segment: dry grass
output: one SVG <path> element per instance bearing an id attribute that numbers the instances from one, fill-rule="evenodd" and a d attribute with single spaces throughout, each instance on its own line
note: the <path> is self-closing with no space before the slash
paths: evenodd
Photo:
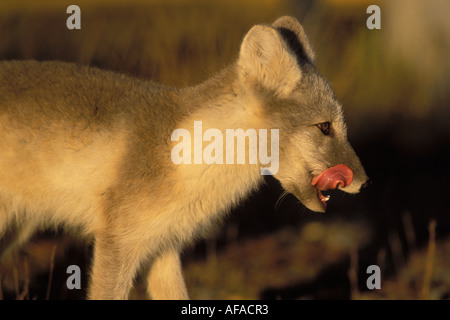
<path id="1" fill-rule="evenodd" d="M 386 299 L 391 300 L 395 299 L 406 300 L 427 300 L 450 299 L 450 277 L 448 273 L 450 262 L 450 239 L 443 239 L 437 242 L 435 233 L 436 227 L 436 221 L 432 220 L 429 225 L 429 237 L 428 246 L 414 250 L 405 262 L 400 267 L 395 277 L 383 278 L 382 283 L 382 289 L 360 295 L 360 299 Z"/>
<path id="2" fill-rule="evenodd" d="M 405 24 L 409 26 L 405 31 L 395 23 L 395 16 L 403 16 L 399 8 L 379 0 L 372 3 L 380 5 L 384 10 L 383 26 L 387 31 L 370 31 L 364 26 L 367 16 L 365 12 L 366 2 L 344 1 L 318 1 L 309 6 L 304 2 L 284 0 L 207 1 L 197 0 L 148 1 L 140 0 L 127 1 L 126 5 L 118 1 L 82 1 L 78 3 L 82 10 L 82 30 L 70 31 L 65 28 L 66 15 L 65 10 L 71 2 L 50 0 L 37 1 L 2 1 L 0 7 L 0 58 L 39 59 L 57 59 L 98 66 L 173 85 L 191 85 L 204 80 L 236 59 L 239 45 L 246 31 L 254 24 L 271 22 L 281 15 L 290 14 L 301 18 L 317 52 L 319 68 L 331 82 L 350 115 L 357 117 L 367 113 L 390 115 L 393 111 L 423 116 L 429 114 L 437 103 L 448 98 L 445 88 L 449 81 L 450 70 L 447 59 L 450 48 L 448 36 L 444 31 L 447 25 L 432 20 L 434 16 L 424 15 L 418 19 L 415 12 L 408 10 Z M 410 33 L 422 34 L 420 30 L 433 28 L 430 32 L 443 33 L 428 45 L 428 50 L 420 50 L 420 54 L 413 47 L 408 53 L 400 52 L 393 43 L 403 43 L 397 39 L 392 40 L 393 35 L 406 39 Z M 418 72 L 415 60 L 434 61 L 434 65 L 428 65 L 427 71 Z M 411 46 L 405 41 L 404 48 Z"/>

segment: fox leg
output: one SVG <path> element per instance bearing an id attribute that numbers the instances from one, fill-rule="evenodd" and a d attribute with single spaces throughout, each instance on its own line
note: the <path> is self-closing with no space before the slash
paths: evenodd
<path id="1" fill-rule="evenodd" d="M 147 278 L 147 292 L 150 298 L 164 300 L 184 300 L 189 299 L 182 273 L 182 269 L 179 252 L 175 250 L 169 250 L 156 257 L 151 266 Z"/>
<path id="2" fill-rule="evenodd" d="M 144 247 L 130 241 L 123 242 L 120 237 L 116 237 L 106 234 L 96 235 L 94 251 L 94 258 L 88 294 L 88 299 L 99 300 L 119 300 L 128 299 L 130 289 L 132 288 L 134 278 L 142 260 L 145 254 Z"/>

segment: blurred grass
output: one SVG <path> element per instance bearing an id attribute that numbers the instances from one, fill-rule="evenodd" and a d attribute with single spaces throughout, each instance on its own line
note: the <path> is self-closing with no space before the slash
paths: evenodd
<path id="1" fill-rule="evenodd" d="M 194 1 L 135 1 L 133 6 L 117 5 L 104 2 L 97 3 L 85 2 L 80 4 L 82 15 L 82 30 L 70 31 L 66 29 L 65 22 L 68 16 L 65 12 L 68 1 L 48 2 L 54 4 L 47 11 L 18 8 L 17 4 L 7 11 L 2 11 L 0 22 L 0 58 L 39 59 L 57 59 L 98 66 L 172 85 L 186 85 L 200 82 L 236 58 L 240 42 L 246 31 L 255 23 L 274 20 L 283 10 L 282 1 L 262 1 L 257 7 L 254 1 Z"/>
<path id="2" fill-rule="evenodd" d="M 448 2 L 435 0 L 424 3 L 416 0 L 408 1 L 369 1 L 381 8 L 381 30 L 367 30 L 365 21 L 369 15 L 365 13 L 368 1 L 335 1 L 325 0 L 318 2 L 304 20 L 304 24 L 309 27 L 310 35 L 316 45 L 319 68 L 330 81 L 351 117 L 365 115 L 369 117 L 388 117 L 394 114 L 423 118 L 428 116 L 438 108 L 445 108 L 450 97 L 447 88 L 450 83 L 450 22 L 442 17 L 436 17 L 436 12 L 450 9 Z M 415 42 L 407 40 L 416 36 Z"/>
<path id="3" fill-rule="evenodd" d="M 303 23 L 317 53 L 319 70 L 329 79 L 351 117 L 359 117 L 364 114 L 387 116 L 393 113 L 401 113 L 421 117 L 429 115 L 435 107 L 449 101 L 447 89 L 450 79 L 449 51 L 450 28 L 448 23 L 435 23 L 433 13 L 417 17 L 418 13 L 380 0 L 369 2 L 382 8 L 382 30 L 369 30 L 364 26 L 368 16 L 365 11 L 369 1 L 331 1 L 250 0 L 188 1 L 177 0 L 163 1 L 152 0 L 112 1 L 78 1 L 82 14 L 82 30 L 70 31 L 64 27 L 68 15 L 64 12 L 71 2 L 50 0 L 36 2 L 29 0 L 16 1 L 8 0 L 0 2 L 0 59 L 13 59 L 62 60 L 97 66 L 172 85 L 191 85 L 204 80 L 237 58 L 240 41 L 251 26 L 257 23 L 270 23 L 283 14 L 296 15 Z M 424 48 L 400 41 L 407 38 L 410 33 L 420 35 L 423 28 L 438 35 L 431 40 L 422 37 Z M 449 7 L 438 0 L 432 0 L 427 6 L 444 6 L 443 10 Z M 428 61 L 424 70 L 415 65 L 417 60 Z M 402 26 L 396 23 L 396 17 L 402 17 Z M 397 50 L 396 43 L 407 49 Z"/>
<path id="4" fill-rule="evenodd" d="M 188 259 L 185 265 L 184 272 L 187 286 L 191 288 L 190 293 L 192 299 L 262 299 L 261 293 L 272 288 L 281 288 L 295 284 L 312 282 L 326 266 L 338 263 L 347 256 L 349 251 L 356 243 L 359 247 L 367 244 L 370 239 L 370 230 L 362 224 L 335 221 L 330 223 L 322 223 L 317 221 L 305 224 L 300 230 L 293 228 L 286 228 L 276 233 L 242 241 L 229 242 L 224 250 L 210 254 L 202 261 Z M 310 295 L 302 298 L 312 298 Z"/>
<path id="5" fill-rule="evenodd" d="M 417 13 L 412 12 L 402 24 L 408 26 L 404 30 L 395 23 L 395 16 L 403 16 L 401 8 L 379 0 L 370 2 L 382 7 L 382 30 L 368 30 L 365 26 L 367 1 L 292 1 L 286 0 L 204 1 L 200 0 L 188 1 L 177 0 L 165 1 L 132 0 L 125 3 L 118 1 L 78 1 L 82 14 L 82 30 L 70 31 L 65 28 L 65 22 L 68 16 L 64 11 L 71 2 L 50 0 L 42 1 L 13 1 L 7 0 L 0 3 L 0 59 L 57 59 L 98 66 L 173 85 L 190 85 L 200 82 L 236 59 L 240 42 L 248 29 L 256 23 L 270 23 L 285 13 L 301 18 L 317 52 L 319 70 L 328 78 L 351 115 L 403 113 L 421 116 L 428 115 L 436 105 L 448 99 L 446 87 L 450 78 L 448 59 L 450 49 L 448 24 L 438 25 L 429 31 L 441 36 L 423 50 L 412 47 L 406 55 L 417 56 L 419 49 L 424 61 L 432 61 L 427 64 L 427 72 L 423 72 L 408 58 L 397 53 L 392 37 L 407 38 L 409 33 L 417 34 L 433 22 L 433 16 L 425 15 L 417 22 Z M 442 5 L 440 0 L 429 1 L 429 6 Z"/>

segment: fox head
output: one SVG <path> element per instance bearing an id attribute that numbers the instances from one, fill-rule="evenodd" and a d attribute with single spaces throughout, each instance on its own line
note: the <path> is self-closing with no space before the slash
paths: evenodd
<path id="1" fill-rule="evenodd" d="M 285 16 L 278 19 L 271 25 L 255 25 L 246 35 L 241 45 L 238 62 L 239 80 L 247 95 L 253 96 L 258 103 L 260 111 L 267 127 L 279 129 L 279 171 L 273 176 L 279 180 L 284 189 L 294 195 L 307 207 L 312 211 L 325 212 L 327 198 L 320 192 L 329 189 L 340 189 L 345 192 L 356 193 L 367 183 L 368 179 L 359 159 L 347 139 L 347 131 L 342 109 L 330 85 L 318 72 L 314 63 L 314 54 L 303 28 L 295 18 Z"/>

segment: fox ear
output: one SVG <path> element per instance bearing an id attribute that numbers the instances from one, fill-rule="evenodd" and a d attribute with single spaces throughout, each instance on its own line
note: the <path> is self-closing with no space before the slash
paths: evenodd
<path id="1" fill-rule="evenodd" d="M 276 29 L 281 33 L 284 39 L 290 43 L 291 49 L 295 51 L 297 55 L 308 59 L 310 63 L 314 63 L 315 57 L 314 51 L 313 51 L 308 38 L 303 28 L 296 18 L 288 16 L 283 16 L 276 20 L 272 25 Z"/>
<path id="2" fill-rule="evenodd" d="M 272 90 L 281 96 L 287 96 L 295 87 L 301 78 L 301 71 L 295 56 L 287 46 L 282 38 L 281 34 L 271 26 L 263 25 L 255 25 L 245 36 L 241 46 L 238 63 L 240 67 L 240 79 L 244 82 L 257 82 L 267 89 Z"/>

